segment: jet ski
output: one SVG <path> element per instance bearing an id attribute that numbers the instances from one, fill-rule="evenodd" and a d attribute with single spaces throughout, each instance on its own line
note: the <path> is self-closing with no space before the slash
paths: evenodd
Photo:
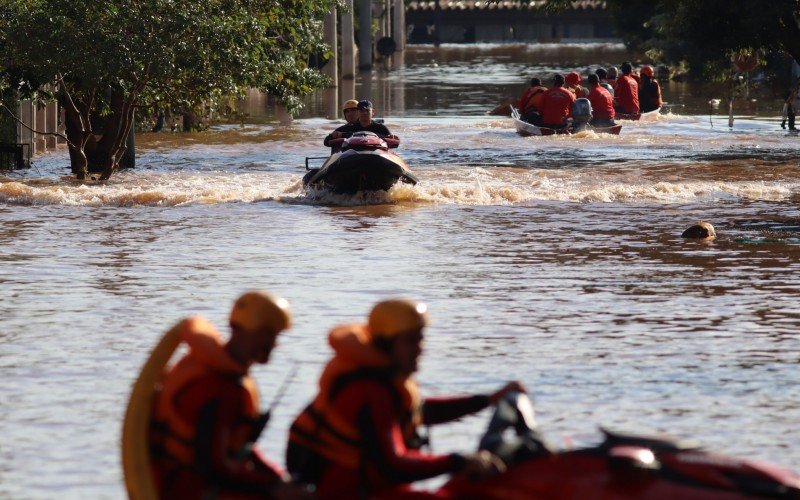
<path id="1" fill-rule="evenodd" d="M 647 437 L 617 433 L 602 429 L 604 438 L 600 444 L 592 447 L 556 451 L 549 447 L 535 429 L 532 405 L 525 394 L 508 394 L 499 404 L 479 447 L 500 457 L 508 467 L 506 471 L 488 480 L 477 482 L 462 476 L 455 476 L 441 488 L 454 498 L 506 499 L 512 498 L 581 499 L 588 498 L 661 500 L 775 498 L 800 499 L 800 475 L 768 463 L 736 458 L 706 451 L 691 443 L 683 443 L 659 437 Z M 508 430 L 516 431 L 510 436 Z"/>
<path id="2" fill-rule="evenodd" d="M 511 109 L 511 116 L 518 134 L 523 137 L 532 136 L 547 136 L 559 134 L 572 134 L 586 130 L 590 130 L 599 133 L 603 133 L 615 135 L 619 135 L 622 128 L 619 124 L 609 127 L 595 127 L 589 124 L 592 117 L 591 110 L 591 105 L 587 98 L 579 98 L 573 105 L 573 116 L 572 121 L 569 126 L 559 129 L 538 126 L 522 120 L 519 111 L 513 107 Z"/>
<path id="3" fill-rule="evenodd" d="M 370 191 L 389 190 L 398 180 L 414 185 L 419 181 L 409 170 L 404 160 L 391 150 L 399 145 L 399 140 L 388 137 L 382 138 L 373 132 L 361 131 L 354 133 L 349 137 L 328 141 L 334 149 L 339 148 L 318 168 L 308 168 L 308 157 L 305 164 L 308 172 L 303 179 L 303 184 L 307 189 L 318 190 L 327 190 L 339 194 L 353 194 L 360 191 Z"/>

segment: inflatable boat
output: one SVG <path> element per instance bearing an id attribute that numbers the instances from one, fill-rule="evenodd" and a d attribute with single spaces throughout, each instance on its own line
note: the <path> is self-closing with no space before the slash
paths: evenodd
<path id="1" fill-rule="evenodd" d="M 399 139 L 383 138 L 371 132 L 356 132 L 349 137 L 330 141 L 331 146 L 341 149 L 334 153 L 318 168 L 309 168 L 306 161 L 307 174 L 303 177 L 303 184 L 307 189 L 318 190 L 328 190 L 338 194 L 353 194 L 360 191 L 369 191 L 388 190 L 399 180 L 404 183 L 417 184 L 418 180 L 409 170 L 404 160 L 391 150 L 399 145 Z"/>

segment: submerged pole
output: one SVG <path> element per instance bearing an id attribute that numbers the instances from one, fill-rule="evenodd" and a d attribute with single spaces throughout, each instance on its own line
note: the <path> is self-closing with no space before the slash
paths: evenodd
<path id="1" fill-rule="evenodd" d="M 342 79 L 353 79 L 356 71 L 355 53 L 354 28 L 353 0 L 344 0 L 344 8 L 341 17 L 341 36 L 342 56 L 341 75 Z"/>
<path id="2" fill-rule="evenodd" d="M 359 0 L 359 7 L 359 69 L 368 71 L 372 69 L 372 34 L 371 30 L 372 18 L 372 4 L 371 0 Z"/>
<path id="3" fill-rule="evenodd" d="M 442 9 L 441 10 L 440 0 L 435 0 L 434 7 L 434 44 L 437 48 L 440 44 L 441 40 L 440 33 Z"/>
<path id="4" fill-rule="evenodd" d="M 338 84 L 338 50 L 337 27 L 337 16 L 336 7 L 333 7 L 329 13 L 325 16 L 323 25 L 324 37 L 324 41 L 331 49 L 332 55 L 323 68 L 323 73 L 330 78 L 329 86 L 336 87 Z"/>
<path id="5" fill-rule="evenodd" d="M 405 48 L 406 35 L 405 12 L 404 0 L 394 0 L 393 29 L 393 37 L 396 43 L 396 51 L 403 51 Z"/>

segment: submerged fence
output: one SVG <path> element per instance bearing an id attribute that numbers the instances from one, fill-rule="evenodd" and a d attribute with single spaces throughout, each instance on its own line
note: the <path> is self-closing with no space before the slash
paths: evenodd
<path id="1" fill-rule="evenodd" d="M 63 113 L 56 101 L 41 104 L 37 104 L 29 100 L 16 101 L 8 96 L 3 103 L 5 107 L 0 114 L 0 169 L 16 169 L 30 167 L 31 156 L 54 149 L 64 141 L 51 134 L 64 132 L 64 124 Z M 8 110 L 15 112 L 15 116 L 11 116 Z"/>

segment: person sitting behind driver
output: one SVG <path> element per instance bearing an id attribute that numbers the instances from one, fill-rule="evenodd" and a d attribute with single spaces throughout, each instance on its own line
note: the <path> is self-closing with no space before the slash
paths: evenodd
<path id="1" fill-rule="evenodd" d="M 588 94 L 588 90 L 584 87 L 579 84 L 582 82 L 582 76 L 577 72 L 571 72 L 566 75 L 565 80 L 565 88 L 575 94 L 576 98 L 585 98 Z"/>
<path id="2" fill-rule="evenodd" d="M 399 138 L 391 133 L 385 125 L 378 123 L 373 120 L 374 110 L 372 102 L 368 100 L 362 100 L 357 103 L 357 120 L 341 127 L 331 134 L 331 139 L 346 137 L 350 137 L 353 133 L 363 131 L 372 132 L 382 138 L 391 138 L 399 141 Z"/>
<path id="3" fill-rule="evenodd" d="M 544 92 L 548 89 L 542 85 L 540 78 L 531 78 L 530 85 L 520 98 L 516 104 L 520 114 L 520 119 L 527 122 L 535 124 L 540 123 L 541 119 L 541 115 L 539 111 Z"/>
<path id="4" fill-rule="evenodd" d="M 358 120 L 358 101 L 354 99 L 350 99 L 345 102 L 343 106 L 343 113 L 346 124 L 339 127 L 325 137 L 323 145 L 331 147 L 333 152 L 334 149 L 338 150 L 338 146 L 332 146 L 329 141 L 332 139 L 341 137 L 340 133 L 344 128 Z"/>
<path id="5" fill-rule="evenodd" d="M 595 127 L 611 127 L 617 124 L 614 122 L 615 112 L 613 105 L 613 98 L 606 88 L 601 85 L 598 75 L 594 74 L 588 76 L 589 90 L 588 98 L 591 104 L 593 117 L 589 124 Z"/>
<path id="6" fill-rule="evenodd" d="M 411 490 L 412 482 L 460 471 L 482 477 L 501 471 L 504 466 L 497 457 L 486 451 L 464 455 L 460 454 L 436 455 L 418 450 L 425 442 L 418 434 L 419 426 L 450 422 L 496 404 L 510 391 L 525 392 L 520 382 L 510 382 L 492 394 L 442 398 L 421 398 L 414 377 L 422 351 L 423 331 L 427 323 L 426 306 L 418 302 L 401 299 L 390 299 L 378 303 L 372 308 L 366 324 L 341 325 L 330 332 L 328 339 L 335 352 L 321 375 L 318 393 L 312 402 L 295 420 L 290 429 L 287 462 L 288 471 L 300 482 L 314 485 L 319 499 L 406 499 L 441 498 L 438 494 Z"/>
<path id="7" fill-rule="evenodd" d="M 553 78 L 553 86 L 544 93 L 541 106 L 542 122 L 543 127 L 558 129 L 568 126 L 568 119 L 571 115 L 572 105 L 576 99 L 575 95 L 571 92 L 563 87 L 565 80 L 561 74 L 556 74 Z"/>

